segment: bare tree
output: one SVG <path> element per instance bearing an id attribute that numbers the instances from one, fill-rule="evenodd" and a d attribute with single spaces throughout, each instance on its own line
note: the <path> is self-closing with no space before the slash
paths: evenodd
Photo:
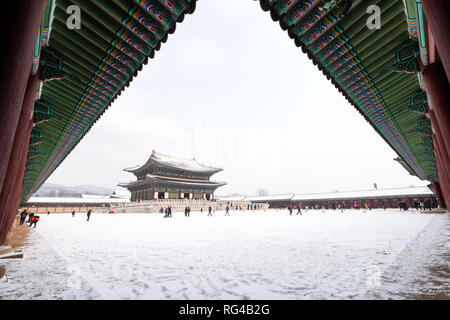
<path id="1" fill-rule="evenodd" d="M 258 188 L 257 191 L 257 195 L 260 196 L 265 196 L 269 194 L 268 190 L 264 188 Z"/>

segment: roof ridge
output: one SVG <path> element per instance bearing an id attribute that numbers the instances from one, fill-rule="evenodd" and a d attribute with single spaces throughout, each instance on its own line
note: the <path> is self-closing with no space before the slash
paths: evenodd
<path id="1" fill-rule="evenodd" d="M 207 168 L 214 169 L 223 170 L 222 168 L 210 166 L 199 162 L 195 157 L 191 158 L 186 158 L 175 156 L 173 156 L 157 152 L 154 149 L 152 152 L 151 159 L 154 155 L 158 156 L 158 155 L 174 159 L 182 160 L 186 160 L 193 161 L 198 164 L 202 166 Z M 161 160 L 156 158 L 155 160 Z"/>

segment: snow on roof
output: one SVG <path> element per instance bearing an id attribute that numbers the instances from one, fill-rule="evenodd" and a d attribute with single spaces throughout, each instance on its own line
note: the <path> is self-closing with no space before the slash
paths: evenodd
<path id="1" fill-rule="evenodd" d="M 123 169 L 126 171 L 134 171 L 141 168 L 148 166 L 153 162 L 161 164 L 165 166 L 177 168 L 188 171 L 199 172 L 215 172 L 222 171 L 222 168 L 213 167 L 204 165 L 200 163 L 194 158 L 190 159 L 171 156 L 166 155 L 158 153 L 153 150 L 150 158 L 144 165 L 140 166 L 136 166 Z"/>
<path id="2" fill-rule="evenodd" d="M 259 196 L 249 196 L 244 199 L 246 201 L 280 201 L 289 200 L 295 195 L 290 193 L 290 194 L 273 195 Z"/>
<path id="3" fill-rule="evenodd" d="M 245 196 L 219 196 L 215 195 L 215 198 L 219 200 L 228 201 L 242 201 L 247 197 Z"/>
<path id="4" fill-rule="evenodd" d="M 66 197 L 38 197 L 32 196 L 26 203 L 74 203 L 85 204 L 94 203 L 96 204 L 100 203 L 104 204 L 111 203 L 121 203 L 130 202 L 130 199 L 116 198 L 88 198 Z"/>
<path id="5" fill-rule="evenodd" d="M 423 195 L 433 195 L 433 193 L 428 187 L 424 186 L 422 187 L 393 188 L 387 189 L 377 189 L 356 191 L 336 192 L 323 193 L 305 194 L 297 194 L 291 199 L 294 201 L 308 200 L 335 199 L 344 199 L 367 198 L 392 197 L 400 196 Z"/>

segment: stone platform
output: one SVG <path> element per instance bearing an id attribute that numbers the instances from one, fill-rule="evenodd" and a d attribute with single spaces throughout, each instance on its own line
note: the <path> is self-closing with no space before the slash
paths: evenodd
<path id="1" fill-rule="evenodd" d="M 116 213 L 158 213 L 161 208 L 165 209 L 168 205 L 172 207 L 172 212 L 184 212 L 185 207 L 187 206 L 191 207 L 191 211 L 201 211 L 199 210 L 207 211 L 209 206 L 215 211 L 225 210 L 227 204 L 230 204 L 230 210 L 235 210 L 237 206 L 241 206 L 242 210 L 247 210 L 247 205 L 251 205 L 251 203 L 246 201 L 229 201 L 219 200 L 215 201 L 201 200 L 188 200 L 184 199 L 180 200 L 161 199 L 157 200 L 151 200 L 113 205 L 111 205 L 111 209 Z M 259 204 L 260 209 L 267 209 L 269 205 L 267 204 Z M 97 212 L 107 211 L 108 209 L 98 208 Z"/>

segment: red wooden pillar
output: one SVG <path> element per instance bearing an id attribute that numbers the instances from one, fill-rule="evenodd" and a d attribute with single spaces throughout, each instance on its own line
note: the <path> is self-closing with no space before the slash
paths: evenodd
<path id="1" fill-rule="evenodd" d="M 433 147 L 435 147 L 435 158 L 437 169 L 438 177 L 443 195 L 445 204 L 446 204 L 447 208 L 450 208 L 450 191 L 449 189 L 450 187 L 448 183 L 448 179 L 445 175 L 445 169 L 442 163 L 442 154 L 439 143 Z"/>
<path id="2" fill-rule="evenodd" d="M 423 73 L 423 77 L 425 84 L 427 93 L 430 98 L 432 107 L 440 133 L 442 136 L 443 143 L 448 157 L 450 157 L 448 153 L 450 149 L 450 89 L 448 80 L 440 62 L 436 62 L 426 67 Z"/>
<path id="3" fill-rule="evenodd" d="M 428 26 L 430 29 L 436 44 L 437 49 L 448 79 L 450 79 L 450 38 L 448 35 L 450 28 L 450 1 L 446 0 L 422 0 L 422 6 L 427 22 Z"/>
<path id="4" fill-rule="evenodd" d="M 432 181 L 431 181 L 434 193 L 436 194 L 437 201 L 440 208 L 442 208 L 446 207 L 445 203 L 443 199 L 442 191 L 438 182 Z"/>
<path id="5" fill-rule="evenodd" d="M 0 138 L 0 191 L 2 190 L 15 138 L 16 130 L 21 112 L 24 97 L 32 64 L 32 58 L 35 47 L 44 8 L 45 0 L 27 1 L 29 0 L 17 0 L 9 3 L 10 7 L 8 9 L 9 14 L 5 14 L 2 21 L 6 27 L 2 30 L 9 30 L 3 33 L 2 44 L 4 56 L 0 61 L 0 127 L 2 131 Z"/>
<path id="6" fill-rule="evenodd" d="M 447 208 L 449 208 L 450 192 L 450 184 L 448 183 L 449 179 L 449 173 L 448 169 L 449 163 L 444 160 L 444 154 L 441 149 L 442 145 L 438 143 L 437 135 L 433 134 L 434 149 L 435 159 L 437 170 L 439 182 L 440 190 L 441 188 L 443 198 L 443 202 L 447 205 Z"/>
<path id="7" fill-rule="evenodd" d="M 6 235 L 12 225 L 17 210 L 20 204 L 20 199 L 27 158 L 31 132 L 33 125 L 32 118 L 32 114 L 35 96 L 39 80 L 39 75 L 29 76 L 29 79 L 24 98 L 18 123 L 8 167 L 4 179 L 4 186 L 0 194 L 0 217 L 4 217 L 3 222 L 0 227 L 0 243 L 3 243 L 6 238 Z"/>
<path id="8" fill-rule="evenodd" d="M 433 109 L 429 110 L 429 116 L 432 124 L 433 134 L 433 140 L 434 148 L 435 150 L 438 145 L 441 151 L 441 157 L 442 155 L 441 164 L 443 165 L 443 169 L 445 170 L 444 176 L 446 176 L 450 181 L 450 158 L 449 154 L 450 154 L 449 150 L 446 149 L 446 146 L 443 140 L 444 140 L 439 124 L 437 121 L 434 110 Z"/>

